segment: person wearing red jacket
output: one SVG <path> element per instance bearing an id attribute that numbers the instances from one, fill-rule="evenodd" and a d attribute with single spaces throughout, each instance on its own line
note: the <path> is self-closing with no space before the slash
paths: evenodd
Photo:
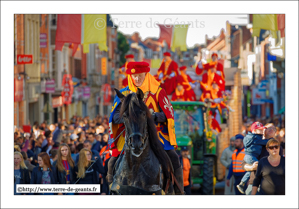
<path id="1" fill-rule="evenodd" d="M 223 64 L 222 64 L 219 59 L 218 61 L 218 57 L 217 53 L 213 53 L 211 56 L 212 61 L 209 63 L 204 64 L 201 60 L 201 58 L 196 67 L 196 71 L 195 69 L 196 74 L 201 75 L 202 75 L 209 69 L 210 65 L 211 64 L 215 64 L 216 71 L 219 76 L 224 80 L 225 80 L 224 69 Z"/>
<path id="2" fill-rule="evenodd" d="M 216 118 L 216 114 L 215 110 L 217 109 L 217 105 L 219 105 L 212 99 L 211 92 L 212 91 L 208 91 L 204 93 L 203 92 L 199 101 L 204 102 L 210 102 L 210 109 L 212 110 L 214 118 L 215 116 Z"/>
<path id="3" fill-rule="evenodd" d="M 186 71 L 187 67 L 185 66 L 183 66 L 179 68 L 180 70 L 181 76 L 183 80 L 183 86 L 185 90 L 186 91 L 187 91 L 191 98 L 190 97 L 190 101 L 194 101 L 196 100 L 196 96 L 193 89 L 195 88 L 195 85 L 196 81 L 193 81 L 189 75 L 185 73 L 187 72 Z"/>
<path id="4" fill-rule="evenodd" d="M 212 111 L 209 111 L 208 122 L 210 126 L 210 128 L 216 131 L 218 132 L 216 133 L 220 133 L 222 130 L 219 124 L 215 118 L 214 117 Z"/>
<path id="5" fill-rule="evenodd" d="M 200 54 L 199 60 L 200 60 L 197 64 L 195 71 L 196 74 L 200 76 L 202 76 L 208 69 L 209 64 L 208 63 L 204 64 L 202 61 L 202 57 Z"/>
<path id="6" fill-rule="evenodd" d="M 213 53 L 211 56 L 212 60 L 212 62 L 215 62 L 216 64 L 215 68 L 216 67 L 217 74 L 219 74 L 224 81 L 225 79 L 224 68 L 222 63 L 219 62 L 217 53 Z"/>
<path id="7" fill-rule="evenodd" d="M 159 81 L 161 83 L 161 87 L 164 89 L 165 89 L 167 95 L 171 95 L 174 91 L 176 87 L 177 79 L 176 77 L 179 75 L 178 66 L 178 64 L 174 61 L 171 58 L 171 54 L 168 52 L 166 52 L 162 55 L 164 55 L 164 59 L 163 59 L 160 67 L 157 72 L 157 75 L 154 76 L 158 82 Z"/>
<path id="8" fill-rule="evenodd" d="M 205 73 L 204 73 L 202 77 L 202 81 L 200 82 L 201 86 L 200 86 L 203 92 L 203 93 L 211 90 L 213 81 L 214 82 L 216 82 L 219 87 L 220 91 L 225 91 L 225 82 L 216 72 L 216 67 L 215 69 L 216 63 L 211 62 L 213 63 L 209 63 L 209 70 Z"/>
<path id="9" fill-rule="evenodd" d="M 177 86 L 174 93 L 172 95 L 171 101 L 194 101 L 189 99 L 191 99 L 186 90 L 184 87 L 184 79 L 179 74 L 178 79 Z"/>
<path id="10" fill-rule="evenodd" d="M 220 114 L 221 116 L 222 114 L 222 109 L 226 108 L 233 112 L 234 112 L 234 110 L 224 102 L 224 96 L 223 91 L 220 91 L 218 86 L 216 82 L 213 82 L 211 92 L 210 90 L 211 96 L 211 97 L 216 104 L 217 102 L 217 107 Z"/>
<path id="11" fill-rule="evenodd" d="M 126 56 L 125 54 L 126 61 L 119 69 L 119 73 L 120 75 L 124 75 L 125 77 L 124 79 L 123 77 L 122 84 L 122 88 L 126 88 L 124 87 L 128 86 L 128 81 L 126 72 L 128 63 L 130 62 L 134 62 L 134 55 L 132 54 L 127 54 Z"/>

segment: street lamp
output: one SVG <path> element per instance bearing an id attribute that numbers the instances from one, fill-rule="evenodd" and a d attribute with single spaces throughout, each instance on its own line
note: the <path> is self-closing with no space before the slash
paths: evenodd
<path id="1" fill-rule="evenodd" d="M 23 77 L 26 78 L 26 80 L 29 80 L 31 78 L 28 76 L 29 75 L 24 72 L 20 72 L 22 73 L 18 73 L 18 80 L 21 80 L 21 75 L 25 76 Z"/>

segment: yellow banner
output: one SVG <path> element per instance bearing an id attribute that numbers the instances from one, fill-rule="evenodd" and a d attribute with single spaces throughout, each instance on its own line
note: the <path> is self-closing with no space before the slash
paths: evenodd
<path id="1" fill-rule="evenodd" d="M 159 68 L 161 64 L 161 59 L 152 59 L 151 62 L 151 68 Z"/>
<path id="2" fill-rule="evenodd" d="M 260 29 L 269 30 L 271 31 L 271 34 L 273 38 L 277 38 L 276 31 L 278 31 L 277 16 L 276 14 L 266 14 L 268 15 L 262 14 L 253 14 L 253 23 L 252 27 L 253 31 L 252 36 L 256 36 L 259 37 L 260 33 Z"/>
<path id="3" fill-rule="evenodd" d="M 108 49 L 106 44 L 107 40 L 107 25 L 106 14 L 95 14 L 97 15 L 90 14 L 86 14 L 82 16 L 83 20 L 83 26 L 82 24 L 83 30 L 83 36 L 81 41 L 83 46 L 84 51 L 83 49 L 84 54 L 89 52 L 89 48 L 85 45 L 98 43 L 99 49 L 102 51 L 107 51 L 107 48 Z"/>
<path id="4" fill-rule="evenodd" d="M 187 50 L 186 39 L 188 29 L 189 25 L 187 24 L 185 25 L 174 25 L 173 28 L 172 40 L 171 49 L 173 51 L 175 51 L 176 48 L 180 48 L 180 51 L 185 51 Z"/>

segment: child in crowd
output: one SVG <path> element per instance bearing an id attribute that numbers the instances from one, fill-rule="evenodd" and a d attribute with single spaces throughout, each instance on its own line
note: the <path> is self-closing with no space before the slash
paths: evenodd
<path id="1" fill-rule="evenodd" d="M 258 159 L 257 159 L 260 154 L 262 150 L 262 146 L 264 146 L 267 144 L 268 140 L 263 140 L 263 135 L 264 129 L 266 129 L 266 127 L 264 127 L 262 123 L 258 122 L 254 122 L 251 126 L 251 132 L 248 133 L 245 137 L 243 141 L 245 149 L 245 154 L 244 161 L 249 164 L 253 164 L 253 163 L 258 161 Z M 237 185 L 238 190 L 243 194 L 244 194 L 244 187 L 250 177 L 250 171 L 247 171 L 244 175 L 239 185 Z"/>

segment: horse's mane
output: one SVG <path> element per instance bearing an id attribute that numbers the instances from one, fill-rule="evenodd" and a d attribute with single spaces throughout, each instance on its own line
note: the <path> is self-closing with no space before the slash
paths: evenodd
<path id="1" fill-rule="evenodd" d="M 144 111 L 146 111 L 148 130 L 149 137 L 148 137 L 150 145 L 151 148 L 158 159 L 160 164 L 161 164 L 164 177 L 164 183 L 163 181 L 164 187 L 166 184 L 166 180 L 170 178 L 170 173 L 172 166 L 170 161 L 165 151 L 158 138 L 156 126 L 152 118 L 152 116 L 148 108 L 144 102 L 138 99 L 137 100 L 137 96 L 133 94 L 128 94 L 130 95 L 126 96 L 122 102 L 121 110 L 120 111 L 120 115 L 122 116 L 124 112 L 128 109 L 129 110 L 129 114 L 127 117 L 132 121 L 137 121 L 135 120 L 137 117 L 135 109 L 134 111 L 134 107 L 133 103 L 137 105 L 138 107 Z"/>

